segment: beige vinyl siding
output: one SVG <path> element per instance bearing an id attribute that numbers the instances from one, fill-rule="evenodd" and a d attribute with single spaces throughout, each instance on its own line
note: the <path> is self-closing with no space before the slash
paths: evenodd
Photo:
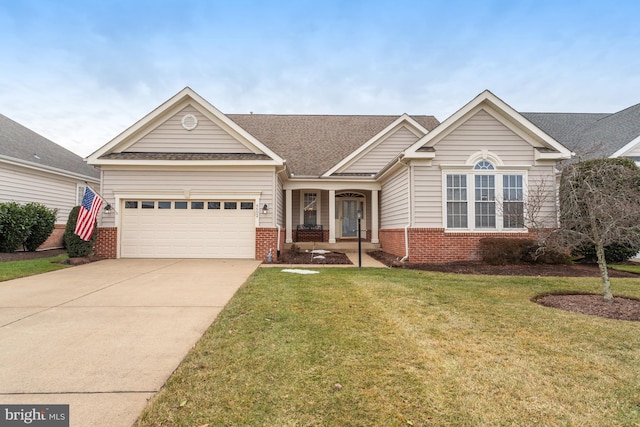
<path id="1" fill-rule="evenodd" d="M 550 165 L 533 167 L 528 173 L 528 180 L 527 185 L 528 195 L 528 199 L 525 203 L 525 210 L 529 206 L 534 207 L 539 204 L 543 205 L 534 221 L 538 222 L 535 227 L 557 227 L 557 214 L 558 210 L 557 189 L 557 180 L 554 166 Z M 544 196 L 539 196 L 540 192 L 537 190 L 544 187 Z"/>
<path id="2" fill-rule="evenodd" d="M 405 127 L 402 127 L 372 148 L 363 154 L 352 164 L 342 171 L 348 173 L 377 173 L 400 153 L 418 140 L 418 137 Z"/>
<path id="3" fill-rule="evenodd" d="M 534 148 L 511 130 L 486 112 L 481 110 L 445 137 L 435 145 L 436 155 L 433 165 L 448 164 L 456 164 L 463 165 L 471 155 L 485 149 L 499 156 L 506 166 L 513 165 L 532 164 L 534 157 Z"/>
<path id="4" fill-rule="evenodd" d="M 415 165 L 413 169 L 414 214 L 413 225 L 416 227 L 433 227 L 438 228 L 443 227 L 443 204 L 442 197 L 443 193 L 442 182 L 442 171 L 438 168 L 432 166 L 420 165 Z"/>
<path id="5" fill-rule="evenodd" d="M 259 199 L 261 203 L 273 206 L 273 171 L 193 170 L 162 169 L 156 170 L 114 170 L 108 169 L 103 171 L 103 194 L 106 199 L 111 202 L 115 199 L 114 192 L 129 192 L 136 193 L 155 192 L 159 193 L 166 192 L 197 192 L 218 193 L 231 196 L 237 192 L 246 193 L 260 193 Z M 259 212 L 260 227 L 272 227 L 274 210 L 270 209 L 266 216 Z M 102 226 L 113 226 L 115 221 L 113 215 L 103 217 Z M 199 196 L 195 194 L 190 196 L 188 200 L 200 200 Z M 237 199 L 243 199 L 241 194 Z"/>
<path id="6" fill-rule="evenodd" d="M 56 223 L 61 224 L 66 224 L 70 211 L 77 203 L 77 184 L 87 185 L 82 181 L 54 174 L 21 167 L 16 165 L 0 164 L 0 202 L 6 202 L 13 201 L 23 204 L 31 202 L 35 202 L 43 204 L 49 208 L 58 209 Z M 98 185 L 93 183 L 92 187 L 98 190 Z"/>
<path id="7" fill-rule="evenodd" d="M 380 195 L 380 228 L 385 229 L 405 227 L 409 221 L 409 198 L 408 183 L 409 181 L 407 168 L 401 168 L 383 183 Z"/>
<path id="8" fill-rule="evenodd" d="M 168 152 L 191 153 L 251 153 L 252 151 L 233 137 L 218 125 L 206 117 L 192 106 L 188 106 L 166 121 L 124 151 L 129 152 Z M 196 128 L 190 131 L 182 127 L 181 120 L 187 114 L 193 114 L 199 120 Z"/>
<path id="9" fill-rule="evenodd" d="M 284 197 L 285 199 L 285 193 L 283 187 L 283 182 L 278 176 L 276 179 L 276 185 L 275 204 L 277 213 L 276 220 L 276 225 L 280 225 L 281 227 L 285 227 L 285 202 Z"/>

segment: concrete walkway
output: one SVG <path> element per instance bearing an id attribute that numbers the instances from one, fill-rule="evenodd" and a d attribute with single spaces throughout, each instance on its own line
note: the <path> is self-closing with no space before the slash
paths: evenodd
<path id="1" fill-rule="evenodd" d="M 258 266 L 258 261 L 231 260 L 107 260 L 45 274 L 0 283 L 0 404 L 70 404 L 70 426 L 131 426 L 154 394 L 158 391 L 241 285 Z"/>
<path id="2" fill-rule="evenodd" d="M 312 264 L 273 264 L 263 263 L 260 267 L 287 268 L 358 268 L 358 253 L 349 251 L 344 253 L 352 263 L 351 265 L 347 264 L 324 264 L 320 263 Z M 361 255 L 362 267 L 388 268 L 386 265 L 376 260 L 364 252 Z"/>

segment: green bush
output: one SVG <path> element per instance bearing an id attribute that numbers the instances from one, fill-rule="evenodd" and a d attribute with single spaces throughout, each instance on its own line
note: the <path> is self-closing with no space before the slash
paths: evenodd
<path id="1" fill-rule="evenodd" d="M 46 241 L 53 231 L 57 213 L 57 209 L 48 209 L 45 205 L 33 202 L 25 205 L 23 209 L 31 220 L 32 224 L 27 237 L 23 244 L 28 251 L 35 251 L 40 245 Z"/>
<path id="2" fill-rule="evenodd" d="M 488 264 L 497 265 L 515 264 L 523 262 L 545 264 L 562 264 L 567 263 L 569 259 L 567 255 L 557 251 L 541 246 L 536 240 L 515 238 L 482 238 L 479 243 L 481 259 Z"/>
<path id="3" fill-rule="evenodd" d="M 74 233 L 79 210 L 81 206 L 75 206 L 70 213 L 66 225 L 64 235 L 64 244 L 70 258 L 79 257 L 83 257 L 92 255 L 95 241 L 97 236 L 97 221 L 91 239 L 88 241 L 84 241 Z"/>
<path id="4" fill-rule="evenodd" d="M 631 245 L 617 244 L 612 244 L 604 247 L 605 259 L 607 263 L 614 263 L 626 261 L 640 252 L 640 247 Z M 591 244 L 584 244 L 574 250 L 574 255 L 584 257 L 584 260 L 590 262 L 596 262 L 597 258 L 595 246 Z"/>
<path id="5" fill-rule="evenodd" d="M 8 202 L 4 203 L 0 203 L 0 252 L 13 252 L 23 244 L 29 235 L 31 227 L 35 221 L 22 206 L 15 202 Z"/>

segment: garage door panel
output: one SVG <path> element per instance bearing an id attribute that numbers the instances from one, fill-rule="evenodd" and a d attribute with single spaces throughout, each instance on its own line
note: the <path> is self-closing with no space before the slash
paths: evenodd
<path id="1" fill-rule="evenodd" d="M 121 230 L 121 257 L 182 258 L 255 258 L 255 211 L 239 209 L 241 205 L 239 199 L 236 203 L 237 209 L 224 209 L 224 202 L 220 205 L 222 209 L 207 209 L 207 201 L 204 205 L 205 209 L 174 209 L 175 204 L 171 203 L 171 209 L 158 209 L 156 200 L 155 209 L 122 209 Z"/>

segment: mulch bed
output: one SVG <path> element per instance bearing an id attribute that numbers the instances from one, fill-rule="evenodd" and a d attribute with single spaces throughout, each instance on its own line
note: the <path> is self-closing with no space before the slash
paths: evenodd
<path id="1" fill-rule="evenodd" d="M 55 257 L 59 255 L 66 254 L 66 249 L 49 249 L 51 250 L 35 251 L 19 251 L 11 253 L 4 253 L 0 252 L 0 262 L 19 261 Z M 63 263 L 73 265 L 80 265 L 100 260 L 105 258 L 99 257 L 91 256 L 89 257 L 69 258 L 61 262 Z"/>
<path id="2" fill-rule="evenodd" d="M 640 321 L 640 301 L 635 299 L 622 297 L 614 297 L 613 301 L 605 301 L 602 295 L 586 294 L 551 294 L 536 298 L 534 301 L 544 306 L 574 312 L 618 320 L 636 321 Z"/>
<path id="3" fill-rule="evenodd" d="M 280 259 L 274 259 L 273 264 L 317 264 L 340 265 L 352 265 L 352 263 L 344 253 L 333 251 L 322 255 L 324 259 L 321 258 L 313 259 L 312 254 L 304 251 L 296 252 L 287 251 L 281 254 Z"/>

